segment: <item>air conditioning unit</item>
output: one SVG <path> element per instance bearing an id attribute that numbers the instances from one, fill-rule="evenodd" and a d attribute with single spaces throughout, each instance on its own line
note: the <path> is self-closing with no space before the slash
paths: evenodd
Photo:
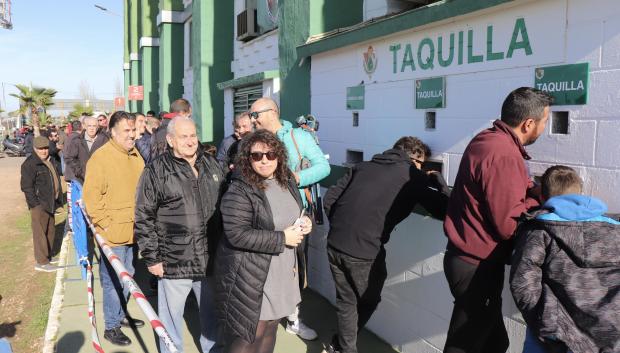
<path id="1" fill-rule="evenodd" d="M 259 36 L 258 30 L 257 19 L 257 12 L 256 8 L 247 7 L 244 11 L 237 15 L 237 40 L 242 41 L 246 41 L 250 40 Z"/>

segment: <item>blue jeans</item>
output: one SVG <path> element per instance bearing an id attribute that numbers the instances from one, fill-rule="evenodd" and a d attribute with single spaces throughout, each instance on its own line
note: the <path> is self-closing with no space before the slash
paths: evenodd
<path id="1" fill-rule="evenodd" d="M 210 283 L 211 279 L 202 278 L 202 280 L 182 279 L 159 279 L 158 284 L 158 314 L 162 323 L 168 332 L 179 352 L 183 352 L 183 317 L 186 299 L 190 291 L 193 291 L 198 300 L 199 308 L 199 314 L 201 325 L 201 333 L 200 342 L 203 353 L 219 353 L 222 349 L 221 345 L 216 344 L 215 340 L 216 332 L 216 320 L 213 301 L 214 297 L 213 289 Z M 160 338 L 160 349 L 161 353 L 168 353 L 169 351 Z"/>
<path id="2" fill-rule="evenodd" d="M 129 289 L 125 288 L 108 260 L 102 250 L 101 255 L 101 261 L 99 268 L 100 281 L 103 292 L 103 306 L 105 326 L 105 330 L 109 330 L 114 328 L 121 327 L 120 322 L 126 317 L 126 306 L 129 295 Z M 133 264 L 133 246 L 130 245 L 126 246 L 117 246 L 111 248 L 114 254 L 118 257 L 120 261 L 125 267 L 128 272 L 132 277 L 135 271 Z"/>
<path id="3" fill-rule="evenodd" d="M 526 333 L 523 350 L 523 353 L 547 353 L 542 343 L 538 339 L 534 333 L 530 328 L 526 328 Z M 567 349 L 566 353 L 571 353 L 571 351 Z"/>

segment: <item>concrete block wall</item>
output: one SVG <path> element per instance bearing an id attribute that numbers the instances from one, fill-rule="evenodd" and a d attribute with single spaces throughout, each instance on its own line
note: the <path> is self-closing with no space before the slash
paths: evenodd
<path id="1" fill-rule="evenodd" d="M 586 106 L 553 106 L 552 111 L 569 111 L 569 135 L 551 134 L 551 123 L 536 144 L 526 147 L 533 158 L 528 164 L 532 175 L 541 175 L 548 166 L 563 164 L 574 167 L 585 181 L 585 194 L 596 196 L 606 201 L 611 212 L 620 212 L 620 147 L 616 139 L 620 132 L 620 6 L 613 0 L 597 1 L 594 7 L 591 2 L 579 0 L 550 0 L 546 1 L 517 1 L 482 14 L 453 19 L 449 25 L 427 26 L 421 31 L 430 35 L 475 27 L 478 22 L 485 28 L 488 23 L 510 23 L 511 18 L 525 16 L 535 54 L 510 61 L 484 63 L 479 66 L 461 66 L 425 72 L 419 69 L 409 74 L 391 78 L 392 55 L 379 57 L 377 71 L 371 76 L 364 73 L 362 55 L 371 44 L 377 53 L 395 42 L 407 42 L 407 37 L 418 38 L 409 40 L 416 46 L 422 35 L 414 32 L 396 34 L 365 43 L 360 43 L 312 56 L 311 101 L 312 113 L 322 122 L 319 134 L 323 151 L 330 155 L 330 164 L 346 163 L 346 149 L 362 150 L 365 160 L 388 148 L 402 135 L 418 136 L 433 148 L 433 159 L 443 162 L 443 172 L 449 184 L 453 185 L 464 149 L 471 138 L 499 117 L 503 100 L 510 91 L 521 86 L 533 86 L 535 67 L 589 62 L 590 68 L 589 100 Z M 440 222 L 413 214 L 397 228 L 387 246 L 388 276 L 381 304 L 368 325 L 369 329 L 403 352 L 410 353 L 440 352 L 445 341 L 453 300 L 444 277 L 442 262 L 446 241 Z M 424 110 L 415 109 L 414 90 L 415 78 L 446 76 L 446 108 L 436 110 L 436 130 L 427 130 L 424 126 Z M 333 301 L 335 294 L 325 252 L 327 225 L 318 228 L 311 238 L 309 279 L 311 287 Z M 504 290 L 504 312 L 511 343 L 510 352 L 521 352 L 525 326 L 509 292 Z M 352 111 L 346 109 L 346 87 L 365 84 L 365 108 L 359 111 L 359 127 L 352 127 Z"/>

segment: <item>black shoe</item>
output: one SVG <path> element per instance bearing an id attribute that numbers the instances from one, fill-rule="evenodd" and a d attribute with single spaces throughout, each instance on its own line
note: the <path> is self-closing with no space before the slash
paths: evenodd
<path id="1" fill-rule="evenodd" d="M 130 345 L 132 343 L 129 337 L 128 337 L 121 331 L 120 327 L 119 327 L 108 330 L 104 330 L 104 338 L 115 345 L 124 346 Z"/>
<path id="2" fill-rule="evenodd" d="M 327 344 L 323 352 L 326 353 L 340 353 L 341 351 L 335 348 L 333 344 L 329 343 L 331 344 Z"/>
<path id="3" fill-rule="evenodd" d="M 141 320 L 137 319 L 129 318 L 129 320 L 126 316 L 124 319 L 122 319 L 120 323 L 122 327 L 137 327 L 135 328 L 143 327 L 145 324 L 145 322 Z"/>

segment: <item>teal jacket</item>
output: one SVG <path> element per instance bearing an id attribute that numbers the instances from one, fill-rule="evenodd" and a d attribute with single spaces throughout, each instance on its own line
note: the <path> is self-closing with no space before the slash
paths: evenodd
<path id="1" fill-rule="evenodd" d="M 290 122 L 283 120 L 281 121 L 282 127 L 276 133 L 277 137 L 283 142 L 287 150 L 288 156 L 288 166 L 294 172 L 298 173 L 300 180 L 299 186 L 304 206 L 307 206 L 307 202 L 303 188 L 320 181 L 329 175 L 330 171 L 330 166 L 323 153 L 312 135 L 301 128 L 293 128 Z M 292 129 L 301 156 L 309 161 L 311 166 L 302 170 L 298 170 L 300 162 L 296 147 L 291 136 Z"/>

